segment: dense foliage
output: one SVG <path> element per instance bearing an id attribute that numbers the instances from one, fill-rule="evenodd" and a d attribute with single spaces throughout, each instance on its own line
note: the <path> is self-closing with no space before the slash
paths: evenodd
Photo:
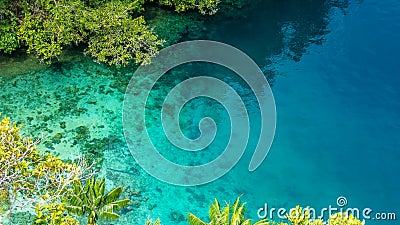
<path id="1" fill-rule="evenodd" d="M 113 220 L 120 218 L 116 211 L 124 208 L 130 203 L 128 199 L 118 200 L 123 191 L 121 187 L 117 187 L 108 192 L 105 192 L 105 179 L 96 179 L 93 172 L 83 159 L 79 158 L 76 163 L 72 162 L 66 162 L 48 153 L 44 154 L 39 151 L 37 145 L 39 140 L 35 142 L 31 138 L 20 135 L 20 128 L 15 125 L 9 118 L 3 118 L 0 122 L 0 224 L 7 224 L 1 219 L 4 217 L 8 218 L 9 223 L 13 225 L 13 211 L 17 210 L 27 210 L 33 207 L 36 215 L 33 224 L 40 225 L 79 225 L 79 221 L 73 216 L 87 216 L 88 224 L 95 225 L 100 219 Z"/>
<path id="2" fill-rule="evenodd" d="M 233 205 L 226 204 L 226 205 L 222 207 L 216 198 L 214 202 L 211 206 L 209 210 L 209 216 L 210 222 L 205 222 L 190 212 L 187 220 L 190 225 L 253 225 L 269 225 L 269 221 L 268 223 L 267 220 L 260 220 L 254 223 L 250 219 L 246 219 L 244 213 L 245 215 L 245 204 L 241 203 L 240 198 L 237 198 Z"/>
<path id="3" fill-rule="evenodd" d="M 36 218 L 32 225 L 79 225 L 79 221 L 71 216 L 66 214 L 66 204 L 64 203 L 57 203 L 49 202 L 51 203 L 43 204 L 38 203 L 35 207 Z"/>
<path id="4" fill-rule="evenodd" d="M 84 186 L 79 180 L 75 181 L 73 186 L 72 193 L 68 196 L 67 200 L 68 204 L 65 208 L 71 213 L 79 215 L 88 215 L 87 225 L 96 225 L 99 220 L 115 220 L 120 218 L 120 215 L 115 212 L 121 210 L 129 204 L 130 200 L 126 199 L 119 200 L 123 190 L 120 186 L 113 189 L 107 193 L 105 191 L 105 179 L 96 179 L 93 177 L 87 180 Z"/>
<path id="5" fill-rule="evenodd" d="M 5 11 L 10 15 L 9 20 L 13 19 L 18 22 L 18 26 L 13 26 L 17 23 L 5 25 L 1 30 L 16 30 L 16 34 L 11 37 L 17 37 L 16 43 L 6 35 L 2 35 L 4 38 L 1 49 L 5 52 L 10 52 L 15 49 L 21 44 L 27 47 L 27 52 L 33 54 L 41 60 L 49 62 L 60 55 L 65 47 L 76 45 L 83 43 L 87 44 L 85 52 L 91 55 L 101 62 L 105 62 L 114 65 L 125 65 L 132 61 L 137 63 L 144 62 L 149 62 L 150 57 L 154 55 L 162 43 L 152 31 L 147 27 L 145 22 L 142 17 L 137 17 L 133 18 L 131 14 L 142 9 L 137 2 L 126 2 L 114 1 L 101 4 L 96 8 L 88 7 L 82 0 L 61 0 L 57 1 L 49 0 L 31 0 L 26 4 L 11 2 Z M 11 16 L 18 12 L 24 13 L 19 17 Z M 17 9 L 14 14 L 11 6 Z"/>
<path id="6" fill-rule="evenodd" d="M 5 213 L 11 215 L 14 209 L 45 201 L 52 201 L 64 194 L 65 187 L 72 185 L 72 181 L 82 177 L 83 168 L 74 163 L 66 163 L 50 154 L 42 154 L 37 149 L 37 143 L 29 138 L 19 135 L 19 128 L 7 118 L 3 118 L 0 124 L 0 190 L 2 197 L 2 206 L 6 205 L 9 207 L 2 207 Z"/>
<path id="7" fill-rule="evenodd" d="M 163 5 L 173 6 L 177 12 L 181 12 L 186 11 L 192 9 L 197 9 L 203 14 L 212 14 L 216 13 L 219 0 L 158 0 L 159 3 Z"/>
<path id="8" fill-rule="evenodd" d="M 19 210 L 34 207 L 48 206 L 52 204 L 57 204 L 64 198 L 68 188 L 72 186 L 73 182 L 84 178 L 90 168 L 84 164 L 83 160 L 76 163 L 67 163 L 56 157 L 51 154 L 45 154 L 38 151 L 37 143 L 41 140 L 33 141 L 31 138 L 20 135 L 20 128 L 7 118 L 3 118 L 0 123 L 0 204 L 1 206 L 0 217 L 7 216 L 12 224 L 13 212 L 18 209 Z"/>
<path id="9" fill-rule="evenodd" d="M 217 10 L 218 0 L 118 0 L 114 1 L 108 0 L 29 0 L 25 1 L 9 0 L 0 0 L 0 52 L 10 53 L 21 47 L 25 47 L 28 53 L 34 54 L 38 59 L 49 63 L 60 56 L 64 49 L 72 46 L 85 45 L 85 53 L 94 57 L 97 61 L 107 63 L 111 65 L 126 65 L 132 62 L 137 63 L 149 63 L 151 59 L 163 45 L 163 40 L 159 39 L 157 35 L 148 25 L 142 15 L 147 5 L 156 5 L 173 9 L 178 12 L 193 10 L 199 11 L 203 14 L 214 14 Z"/>
<path id="10" fill-rule="evenodd" d="M 45 204 L 37 204 L 35 208 L 36 218 L 32 225 L 79 225 L 79 221 L 73 217 L 74 215 L 79 217 L 86 216 L 87 218 L 87 225 L 97 225 L 97 222 L 101 220 L 107 220 L 107 221 L 119 219 L 120 215 L 115 212 L 122 209 L 129 204 L 130 200 L 126 199 L 118 200 L 123 191 L 121 186 L 117 187 L 106 193 L 105 190 L 105 178 L 97 179 L 94 177 L 90 177 L 83 186 L 81 180 L 75 180 L 72 187 L 67 189 L 64 197 L 61 202 L 56 203 L 52 202 Z"/>
<path id="11" fill-rule="evenodd" d="M 235 202 L 231 205 L 227 203 L 222 209 L 219 202 L 216 198 L 214 202 L 210 207 L 209 212 L 209 216 L 210 222 L 204 222 L 198 217 L 191 213 L 189 213 L 187 220 L 190 225 L 231 225 L 229 224 L 239 225 L 289 225 L 289 223 L 283 222 L 278 222 L 263 220 L 259 220 L 254 223 L 249 219 L 245 219 L 245 213 L 246 209 L 244 204 L 240 202 L 240 198 L 237 198 Z M 311 219 L 310 212 L 309 208 L 303 208 L 299 206 L 294 207 L 296 208 L 291 209 L 289 214 L 286 215 L 287 220 L 289 221 L 291 225 L 364 225 L 366 221 L 361 221 L 353 216 L 346 213 L 337 213 L 332 215 L 328 218 L 328 222 L 326 222 L 321 219 Z"/>

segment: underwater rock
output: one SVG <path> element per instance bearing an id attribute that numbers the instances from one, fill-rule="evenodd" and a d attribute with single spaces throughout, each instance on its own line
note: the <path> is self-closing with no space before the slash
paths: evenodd
<path id="1" fill-rule="evenodd" d="M 43 117 L 43 121 L 45 122 L 49 121 L 51 117 L 46 115 Z"/>
<path id="2" fill-rule="evenodd" d="M 61 133 L 58 133 L 54 135 L 52 139 L 53 144 L 57 144 L 61 143 L 61 140 L 63 136 Z"/>
<path id="3" fill-rule="evenodd" d="M 53 144 L 60 144 L 61 142 L 61 138 L 63 137 L 61 133 L 57 133 L 57 134 L 53 136 L 52 141 Z"/>
<path id="4" fill-rule="evenodd" d="M 111 90 L 107 90 L 105 93 L 106 95 L 114 93 L 114 91 L 110 89 Z"/>
<path id="5" fill-rule="evenodd" d="M 90 99 L 85 103 L 89 104 L 93 104 L 93 105 L 97 104 L 97 100 L 93 99 Z"/>
<path id="6" fill-rule="evenodd" d="M 81 151 L 90 162 L 94 162 L 96 164 L 96 168 L 100 169 L 103 162 L 104 152 L 107 149 L 113 149 L 117 146 L 121 145 L 122 141 L 118 138 L 111 136 L 100 139 L 96 138 L 89 140 L 90 132 L 88 128 L 84 126 L 81 126 L 75 129 L 76 133 L 76 143 L 82 145 Z M 109 177 L 109 179 L 114 180 L 113 178 Z M 115 179 L 119 179 L 117 175 Z M 121 172 L 120 170 L 116 172 Z"/>
<path id="7" fill-rule="evenodd" d="M 87 112 L 88 110 L 85 108 L 79 108 L 73 111 L 73 115 L 79 116 L 79 115 Z"/>
<path id="8" fill-rule="evenodd" d="M 169 216 L 170 220 L 173 221 L 177 222 L 181 222 L 185 221 L 185 217 L 182 213 L 175 211 L 174 211 L 170 213 Z"/>
<path id="9" fill-rule="evenodd" d="M 141 191 L 138 189 L 131 191 L 131 195 L 137 197 L 141 196 Z"/>
<path id="10" fill-rule="evenodd" d="M 51 149 L 49 150 L 53 150 L 56 148 L 53 147 L 53 143 L 49 141 L 46 141 L 44 144 L 46 148 Z"/>
<path id="11" fill-rule="evenodd" d="M 186 188 L 186 190 L 185 188 L 186 192 L 193 194 L 195 193 L 194 189 L 190 188 Z"/>
<path id="12" fill-rule="evenodd" d="M 131 204 L 136 207 L 138 207 L 140 204 L 140 202 L 138 201 L 133 201 Z"/>
<path id="13" fill-rule="evenodd" d="M 194 195 L 195 199 L 200 202 L 202 202 L 206 201 L 206 198 L 204 194 L 198 194 Z"/>
<path id="14" fill-rule="evenodd" d="M 100 85 L 98 91 L 100 94 L 104 94 L 105 92 L 105 85 Z"/>
<path id="15" fill-rule="evenodd" d="M 57 133 L 54 137 L 56 139 L 61 139 L 62 138 L 62 134 L 61 133 Z"/>
<path id="16" fill-rule="evenodd" d="M 157 207 L 157 204 L 151 204 L 148 206 L 148 210 L 152 210 Z"/>
<path id="17" fill-rule="evenodd" d="M 121 80 L 123 81 L 119 80 L 117 81 L 116 81 L 110 84 L 109 87 L 113 89 L 117 89 L 119 92 L 124 93 L 125 93 L 127 85 L 129 81 L 123 82 L 125 81 Z"/>
<path id="18" fill-rule="evenodd" d="M 76 134 L 75 138 L 78 139 L 85 139 L 89 137 L 90 136 L 90 132 L 88 128 L 85 126 L 80 126 L 75 129 Z"/>
<path id="19" fill-rule="evenodd" d="M 118 83 L 116 82 L 114 82 L 110 84 L 109 87 L 114 89 L 118 87 Z"/>
<path id="20" fill-rule="evenodd" d="M 125 84 L 121 84 L 117 87 L 118 91 L 120 91 L 121 93 L 125 93 L 126 91 L 126 85 Z"/>
<path id="21" fill-rule="evenodd" d="M 118 177 L 116 174 L 110 171 L 107 171 L 106 174 L 107 179 L 115 181 Z M 130 195 L 126 194 L 127 197 L 125 198 L 129 198 L 129 196 Z"/>

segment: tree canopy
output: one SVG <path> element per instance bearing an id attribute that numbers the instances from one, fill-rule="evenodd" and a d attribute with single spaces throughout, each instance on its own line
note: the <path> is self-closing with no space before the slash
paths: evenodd
<path id="1" fill-rule="evenodd" d="M 180 12 L 189 11 L 197 11 L 203 14 L 214 14 L 217 10 L 219 0 L 118 0 L 114 1 L 108 0 L 29 0 L 25 1 L 11 0 L 0 0 L 0 52 L 10 53 L 21 47 L 26 48 L 27 52 L 36 56 L 39 60 L 49 63 L 60 56 L 65 48 L 81 45 L 85 46 L 85 53 L 92 56 L 95 60 L 113 65 L 126 65 L 132 62 L 137 63 L 149 63 L 152 56 L 154 56 L 164 43 L 148 25 L 143 17 L 143 13 L 147 5 L 156 5 Z"/>

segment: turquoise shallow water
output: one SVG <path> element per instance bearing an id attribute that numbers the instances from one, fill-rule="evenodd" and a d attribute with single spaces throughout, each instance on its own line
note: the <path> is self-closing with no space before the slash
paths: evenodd
<path id="1" fill-rule="evenodd" d="M 253 95 L 243 83 L 225 70 L 213 67 L 201 71 L 222 79 L 234 87 L 243 98 L 250 113 L 252 129 L 250 142 L 246 153 L 236 167 L 219 180 L 197 187 L 180 187 L 166 184 L 151 177 L 139 167 L 131 156 L 122 136 L 121 112 L 124 88 L 134 71 L 130 69 L 111 69 L 84 58 L 76 61 L 54 65 L 49 68 L 11 78 L 1 77 L 0 112 L 27 125 L 23 131 L 38 136 L 43 132 L 46 138 L 41 147 L 65 156 L 82 152 L 93 158 L 103 157 L 102 173 L 107 175 L 108 183 L 126 186 L 133 205 L 116 224 L 140 224 L 147 216 L 160 217 L 164 224 L 183 224 L 187 211 L 206 216 L 213 198 L 232 201 L 240 194 L 248 206 L 248 216 L 257 218 L 257 209 L 268 203 L 269 207 L 289 208 L 298 204 L 319 209 L 330 205 L 337 207 L 336 199 L 341 195 L 348 199 L 348 207 L 371 208 L 375 212 L 396 212 L 399 217 L 400 185 L 398 178 L 400 154 L 400 81 L 398 63 L 400 47 L 400 4 L 396 1 L 353 1 L 348 4 L 327 4 L 323 1 L 298 2 L 292 1 L 261 1 L 254 10 L 244 11 L 242 19 L 226 21 L 219 17 L 213 18 L 208 25 L 208 38 L 232 44 L 247 53 L 269 74 L 275 74 L 273 89 L 277 110 L 277 128 L 274 143 L 264 163 L 255 172 L 249 173 L 247 169 L 255 142 L 260 119 Z M 170 148 L 163 135 L 159 121 L 159 105 L 171 86 L 188 76 L 195 69 L 185 67 L 180 70 L 172 71 L 153 92 L 153 97 L 148 102 L 154 106 L 146 113 L 154 119 L 147 124 L 158 146 L 165 147 L 163 154 L 169 159 L 179 163 L 196 164 L 213 159 L 227 142 L 227 115 L 218 103 L 204 99 L 197 99 L 186 106 L 182 113 L 181 123 L 184 133 L 191 137 L 199 136 L 196 125 L 202 116 L 215 117 L 220 127 L 216 141 L 204 152 L 194 156 Z M 368 220 L 366 224 L 397 224 L 397 221 Z M 62 134 L 62 138 L 55 138 L 57 133 Z M 62 129 L 61 122 L 65 122 L 66 127 Z"/>

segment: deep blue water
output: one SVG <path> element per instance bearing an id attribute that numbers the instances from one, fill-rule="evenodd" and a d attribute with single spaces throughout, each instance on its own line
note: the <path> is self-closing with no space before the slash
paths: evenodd
<path id="1" fill-rule="evenodd" d="M 400 197 L 400 184 L 398 178 L 400 151 L 399 153 L 400 92 L 398 86 L 400 82 L 398 62 L 400 47 L 398 29 L 400 25 L 400 4 L 394 1 L 365 1 L 359 4 L 352 1 L 344 15 L 338 9 L 331 12 L 328 28 L 331 32 L 325 36 L 325 40 L 322 45 L 312 45 L 298 63 L 280 63 L 276 66 L 282 75 L 277 78 L 273 89 L 277 105 L 278 121 L 276 137 L 272 150 L 262 168 L 250 176 L 264 178 L 254 189 L 257 204 L 283 195 L 289 204 L 297 203 L 318 207 L 330 205 L 337 206 L 335 201 L 338 196 L 345 196 L 348 200 L 348 207 L 369 207 L 376 211 L 398 211 L 398 204 Z M 393 224 L 397 222 L 377 221 L 367 221 L 367 224 Z"/>
<path id="2" fill-rule="evenodd" d="M 277 122 L 276 134 L 271 150 L 260 168 L 250 173 L 247 168 L 257 137 L 260 117 L 251 92 L 245 84 L 223 69 L 204 67 L 204 72 L 221 79 L 233 86 L 243 98 L 250 113 L 252 132 L 247 152 L 237 166 L 222 178 L 206 185 L 194 187 L 182 187 L 170 185 L 157 180 L 148 175 L 138 166 L 130 155 L 125 143 L 114 140 L 122 140 L 121 114 L 123 94 L 115 89 L 115 76 L 129 78 L 134 72 L 127 70 L 113 70 L 86 60 L 67 63 L 1 81 L 3 98 L 0 107 L 3 114 L 27 124 L 27 132 L 37 133 L 40 127 L 47 127 L 45 133 L 51 138 L 56 132 L 64 132 L 62 142 L 51 146 L 63 156 L 78 151 L 84 144 L 71 145 L 76 126 L 86 125 L 90 130 L 90 138 L 107 138 L 108 143 L 105 147 L 103 173 L 107 175 L 108 182 L 141 190 L 142 194 L 133 198 L 139 204 L 120 219 L 120 224 L 140 224 L 147 216 L 160 217 L 164 224 L 181 224 L 188 211 L 206 217 L 213 198 L 217 198 L 221 201 L 233 201 L 239 194 L 247 204 L 249 217 L 257 219 L 257 209 L 267 203 L 271 207 L 288 209 L 297 205 L 310 206 L 319 209 L 331 205 L 337 208 L 336 199 L 342 195 L 348 199 L 347 207 L 370 208 L 375 212 L 396 212 L 399 218 L 400 186 L 399 176 L 400 162 L 400 72 L 398 65 L 400 54 L 400 4 L 397 0 L 384 1 L 354 1 L 328 4 L 324 1 L 259 1 L 254 8 L 244 9 L 242 18 L 227 20 L 216 15 L 207 24 L 208 34 L 204 38 L 225 42 L 239 48 L 253 58 L 266 73 L 274 76 L 272 89 L 276 100 Z M 220 123 L 217 138 L 209 148 L 193 157 L 168 147 L 163 152 L 168 159 L 190 165 L 213 159 L 227 142 L 227 114 L 218 103 L 199 98 L 183 108 L 181 123 L 187 136 L 194 138 L 199 135 L 196 125 L 203 116 L 217 116 L 216 121 Z M 157 88 L 151 101 L 154 110 L 146 113 L 155 119 L 148 124 L 157 146 L 170 146 L 162 134 L 157 105 L 174 84 L 185 77 L 178 71 L 165 80 Z M 61 102 L 67 102 L 72 109 L 87 108 L 85 112 L 76 115 L 72 112 L 57 111 Z M 397 221 L 385 221 L 369 220 L 365 224 L 397 224 Z M 68 130 L 61 130 L 58 124 L 61 120 L 66 122 Z M 46 124 L 42 123 L 47 112 L 53 118 Z M 26 120 L 27 116 L 34 117 L 32 124 Z M 38 125 L 29 130 L 29 125 Z"/>

